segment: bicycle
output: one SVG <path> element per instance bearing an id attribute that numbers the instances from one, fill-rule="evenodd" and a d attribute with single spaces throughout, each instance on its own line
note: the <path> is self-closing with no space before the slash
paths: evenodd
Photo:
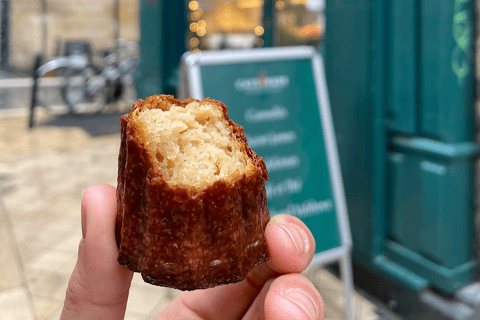
<path id="1" fill-rule="evenodd" d="M 34 110 L 38 101 L 38 79 L 52 72 L 60 70 L 65 80 L 61 88 L 61 96 L 67 107 L 70 114 L 74 115 L 87 113 L 92 114 L 99 113 L 113 104 L 118 104 L 125 92 L 126 88 L 134 86 L 134 75 L 138 62 L 138 49 L 136 43 L 127 43 L 117 42 L 116 48 L 110 52 L 104 52 L 104 56 L 97 65 L 91 61 L 89 50 L 70 50 L 66 57 L 56 57 L 42 65 L 42 57 L 37 54 L 34 70 L 34 82 L 32 96 L 29 127 L 34 127 Z"/>

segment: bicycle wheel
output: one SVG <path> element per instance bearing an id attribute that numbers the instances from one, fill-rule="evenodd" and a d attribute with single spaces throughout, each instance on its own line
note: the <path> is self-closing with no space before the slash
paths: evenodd
<path id="1" fill-rule="evenodd" d="M 105 104 L 103 88 L 98 88 L 94 91 L 90 90 L 87 91 L 87 87 L 93 76 L 86 69 L 82 72 L 66 76 L 64 87 L 62 89 L 62 96 L 71 113 L 73 114 L 96 113 L 101 111 Z"/>

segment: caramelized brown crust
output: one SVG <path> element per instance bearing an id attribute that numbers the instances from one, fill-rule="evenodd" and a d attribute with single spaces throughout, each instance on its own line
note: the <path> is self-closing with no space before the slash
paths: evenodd
<path id="1" fill-rule="evenodd" d="M 121 116 L 121 141 L 118 172 L 116 238 L 119 251 L 118 262 L 133 271 L 141 272 L 143 279 L 152 284 L 171 287 L 183 290 L 201 289 L 243 280 L 246 275 L 255 265 L 268 260 L 268 251 L 264 231 L 269 219 L 266 194 L 264 184 L 268 177 L 264 161 L 248 146 L 243 128 L 229 119 L 226 107 L 220 102 L 209 99 L 203 100 L 222 107 L 225 119 L 229 122 L 238 140 L 244 143 L 246 152 L 253 161 L 256 169 L 253 173 L 244 175 L 233 181 L 220 180 L 211 185 L 198 188 L 183 186 L 170 186 L 163 178 L 163 170 L 157 166 L 145 147 L 133 123 L 134 111 L 148 107 L 166 110 L 169 105 L 185 106 L 189 103 L 198 100 L 190 99 L 179 101 L 170 96 L 159 95 L 140 100 L 132 106 L 132 113 Z"/>

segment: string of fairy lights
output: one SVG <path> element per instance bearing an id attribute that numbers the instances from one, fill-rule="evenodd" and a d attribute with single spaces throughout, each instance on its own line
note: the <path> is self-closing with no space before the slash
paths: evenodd
<path id="1" fill-rule="evenodd" d="M 188 15 L 188 18 L 190 22 L 189 27 L 190 32 L 194 35 L 192 35 L 189 40 L 189 47 L 190 51 L 196 52 L 200 52 L 199 46 L 200 44 L 200 39 L 198 38 L 205 36 L 206 32 L 206 23 L 204 20 L 200 20 L 203 14 L 203 10 L 200 7 L 199 3 L 196 1 L 191 1 L 187 4 L 190 11 Z"/>

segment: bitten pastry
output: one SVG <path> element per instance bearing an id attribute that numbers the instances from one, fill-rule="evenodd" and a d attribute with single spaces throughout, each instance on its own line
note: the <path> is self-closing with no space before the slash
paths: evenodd
<path id="1" fill-rule="evenodd" d="M 116 238 L 119 251 L 118 262 L 133 271 L 140 272 L 147 283 L 185 290 L 201 289 L 241 281 L 254 266 L 268 260 L 268 251 L 264 231 L 270 218 L 268 210 L 264 183 L 269 179 L 264 161 L 248 146 L 243 128 L 228 118 L 226 105 L 211 99 L 200 101 L 194 99 L 176 100 L 172 96 L 158 95 L 139 101 L 133 105 L 131 113 L 121 117 L 121 143 L 119 157 L 118 184 L 117 192 L 118 210 L 116 224 Z"/>

